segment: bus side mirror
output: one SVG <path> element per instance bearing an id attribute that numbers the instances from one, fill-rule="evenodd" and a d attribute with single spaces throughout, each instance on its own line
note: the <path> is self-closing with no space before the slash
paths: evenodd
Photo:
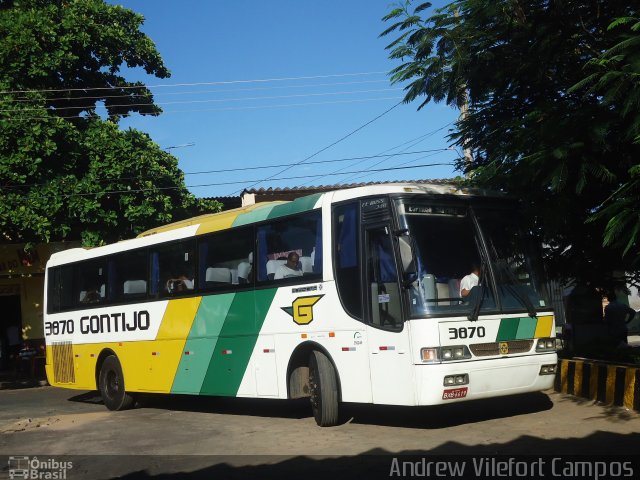
<path id="1" fill-rule="evenodd" d="M 417 272 L 405 272 L 403 275 L 403 283 L 405 288 L 409 287 L 412 284 L 418 279 L 418 275 Z"/>
<path id="2" fill-rule="evenodd" d="M 403 272 L 403 279 L 406 285 L 413 283 L 417 278 L 417 271 L 410 236 L 406 235 L 398 236 L 399 248 Z"/>

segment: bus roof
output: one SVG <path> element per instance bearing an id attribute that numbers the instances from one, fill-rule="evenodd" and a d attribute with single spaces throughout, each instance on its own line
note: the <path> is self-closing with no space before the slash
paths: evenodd
<path id="1" fill-rule="evenodd" d="M 434 183 L 410 182 L 367 185 L 328 191 L 297 198 L 292 201 L 281 201 L 263 202 L 217 213 L 201 215 L 145 231 L 135 238 L 100 247 L 90 248 L 75 248 L 52 254 L 49 264 L 53 265 L 65 263 L 71 260 L 86 259 L 102 255 L 153 244 L 217 231 L 320 208 L 326 198 L 329 202 L 337 202 L 369 196 L 405 193 L 426 194 L 436 196 L 474 197 L 504 199 L 509 197 L 498 192 L 433 181 Z"/>
<path id="2" fill-rule="evenodd" d="M 143 237 L 194 225 L 200 225 L 196 234 L 202 234 L 290 214 L 297 213 L 319 207 L 324 196 L 330 194 L 333 200 L 338 201 L 348 198 L 355 198 L 372 195 L 395 193 L 424 193 L 436 195 L 446 195 L 488 197 L 498 198 L 504 196 L 500 193 L 483 189 L 463 187 L 452 183 L 445 183 L 438 180 L 432 183 L 422 182 L 405 182 L 365 185 L 342 189 L 338 188 L 297 198 L 291 201 L 280 201 L 262 202 L 251 205 L 216 213 L 206 214 L 172 223 L 142 232 L 138 237 Z"/>
<path id="3" fill-rule="evenodd" d="M 175 222 L 141 232 L 137 237 L 143 237 L 192 225 L 200 225 L 213 222 L 218 223 L 225 223 L 225 221 L 232 221 L 241 214 L 249 212 L 268 205 L 275 205 L 289 202 L 275 201 L 273 202 L 264 202 L 215 213 L 205 214 Z"/>

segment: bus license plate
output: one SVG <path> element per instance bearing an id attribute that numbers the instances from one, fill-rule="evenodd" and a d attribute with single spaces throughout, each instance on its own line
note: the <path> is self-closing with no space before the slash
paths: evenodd
<path id="1" fill-rule="evenodd" d="M 468 387 L 461 387 L 463 388 L 459 388 L 444 390 L 443 393 L 442 399 L 445 400 L 452 399 L 456 399 L 466 397 L 468 389 Z"/>

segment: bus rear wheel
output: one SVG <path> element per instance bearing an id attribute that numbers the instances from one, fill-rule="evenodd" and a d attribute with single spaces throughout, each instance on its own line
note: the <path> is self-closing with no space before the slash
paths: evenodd
<path id="1" fill-rule="evenodd" d="M 104 361 L 101 367 L 99 377 L 99 389 L 104 403 L 107 408 L 114 411 L 128 409 L 133 405 L 134 401 L 133 397 L 126 393 L 123 373 L 120 363 L 115 355 L 109 355 Z"/>
<path id="2" fill-rule="evenodd" d="M 339 420 L 338 409 L 338 389 L 337 378 L 334 366 L 324 353 L 317 351 L 313 351 L 310 356 L 309 363 L 309 374 L 310 396 L 311 404 L 315 420 L 318 425 L 324 427 L 337 425 Z"/>

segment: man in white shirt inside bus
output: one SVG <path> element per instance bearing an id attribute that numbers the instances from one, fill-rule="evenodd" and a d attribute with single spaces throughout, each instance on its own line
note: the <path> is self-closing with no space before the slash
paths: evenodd
<path id="1" fill-rule="evenodd" d="M 303 273 L 300 267 L 299 260 L 299 256 L 294 250 L 288 254 L 286 263 L 278 267 L 275 273 L 274 279 L 280 279 L 290 277 L 302 276 Z"/>
<path id="2" fill-rule="evenodd" d="M 460 283 L 460 295 L 464 300 L 470 293 L 471 289 L 479 284 L 480 267 L 476 261 L 472 265 L 472 272 L 464 277 L 462 279 Z"/>

